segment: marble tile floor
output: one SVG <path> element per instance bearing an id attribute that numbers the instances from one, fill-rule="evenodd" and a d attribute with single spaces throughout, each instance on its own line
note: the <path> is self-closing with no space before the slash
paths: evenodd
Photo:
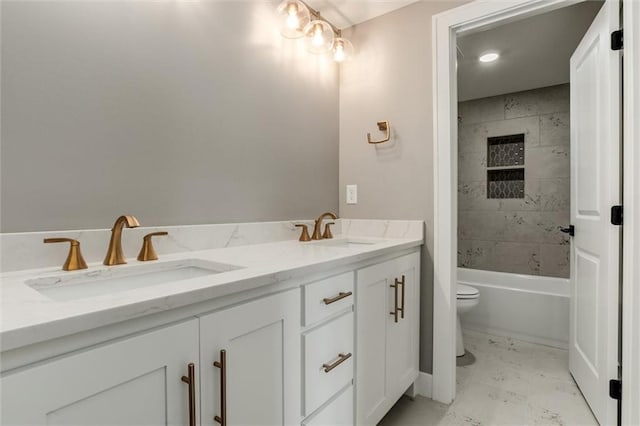
<path id="1" fill-rule="evenodd" d="M 401 398 L 379 424 L 379 426 L 448 425 L 486 426 L 491 425 L 564 425 L 569 426 L 598 425 L 568 370 L 568 351 L 502 337 L 464 330 L 465 347 L 476 356 L 476 364 L 457 368 L 457 398 L 450 406 L 421 397 L 413 401 L 406 397 Z"/>

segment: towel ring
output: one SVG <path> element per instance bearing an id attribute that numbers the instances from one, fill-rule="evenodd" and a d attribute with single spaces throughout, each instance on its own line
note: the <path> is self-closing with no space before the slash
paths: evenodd
<path id="1" fill-rule="evenodd" d="M 387 142 L 390 140 L 390 126 L 388 121 L 378 121 L 377 125 L 380 131 L 384 131 L 385 135 L 384 139 L 377 141 L 372 141 L 371 138 L 371 134 L 367 132 L 367 139 L 369 144 L 379 144 Z"/>

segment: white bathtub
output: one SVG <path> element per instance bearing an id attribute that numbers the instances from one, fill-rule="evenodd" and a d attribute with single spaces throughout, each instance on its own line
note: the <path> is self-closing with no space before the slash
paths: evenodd
<path id="1" fill-rule="evenodd" d="M 491 334 L 499 335 L 561 348 L 567 348 L 569 339 L 569 302 L 570 292 L 568 279 L 495 272 L 463 268 L 457 268 L 458 283 L 469 285 L 478 289 L 480 293 L 480 299 L 477 307 L 462 317 L 462 327 Z"/>

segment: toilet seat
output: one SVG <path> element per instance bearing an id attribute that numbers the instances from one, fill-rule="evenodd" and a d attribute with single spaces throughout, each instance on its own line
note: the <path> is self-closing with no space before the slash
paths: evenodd
<path id="1" fill-rule="evenodd" d="M 457 287 L 457 299 L 475 299 L 479 298 L 479 291 L 475 288 L 462 284 L 458 284 Z"/>

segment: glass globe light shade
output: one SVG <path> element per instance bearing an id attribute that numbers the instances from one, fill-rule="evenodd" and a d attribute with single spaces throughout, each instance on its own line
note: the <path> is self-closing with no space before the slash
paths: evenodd
<path id="1" fill-rule="evenodd" d="M 295 0 L 285 0 L 279 5 L 277 10 L 281 21 L 281 27 L 280 32 L 283 37 L 288 38 L 299 38 L 304 36 L 304 29 L 310 21 L 310 13 L 308 9 L 301 1 Z"/>
<path id="2" fill-rule="evenodd" d="M 353 57 L 354 47 L 350 41 L 341 37 L 337 37 L 339 38 L 335 38 L 333 45 L 333 58 L 336 62 L 340 63 Z"/>
<path id="3" fill-rule="evenodd" d="M 334 33 L 332 28 L 326 21 L 318 20 L 313 20 L 305 27 L 304 31 L 306 48 L 309 52 L 317 54 L 323 54 L 328 52 L 332 49 L 334 38 Z"/>

